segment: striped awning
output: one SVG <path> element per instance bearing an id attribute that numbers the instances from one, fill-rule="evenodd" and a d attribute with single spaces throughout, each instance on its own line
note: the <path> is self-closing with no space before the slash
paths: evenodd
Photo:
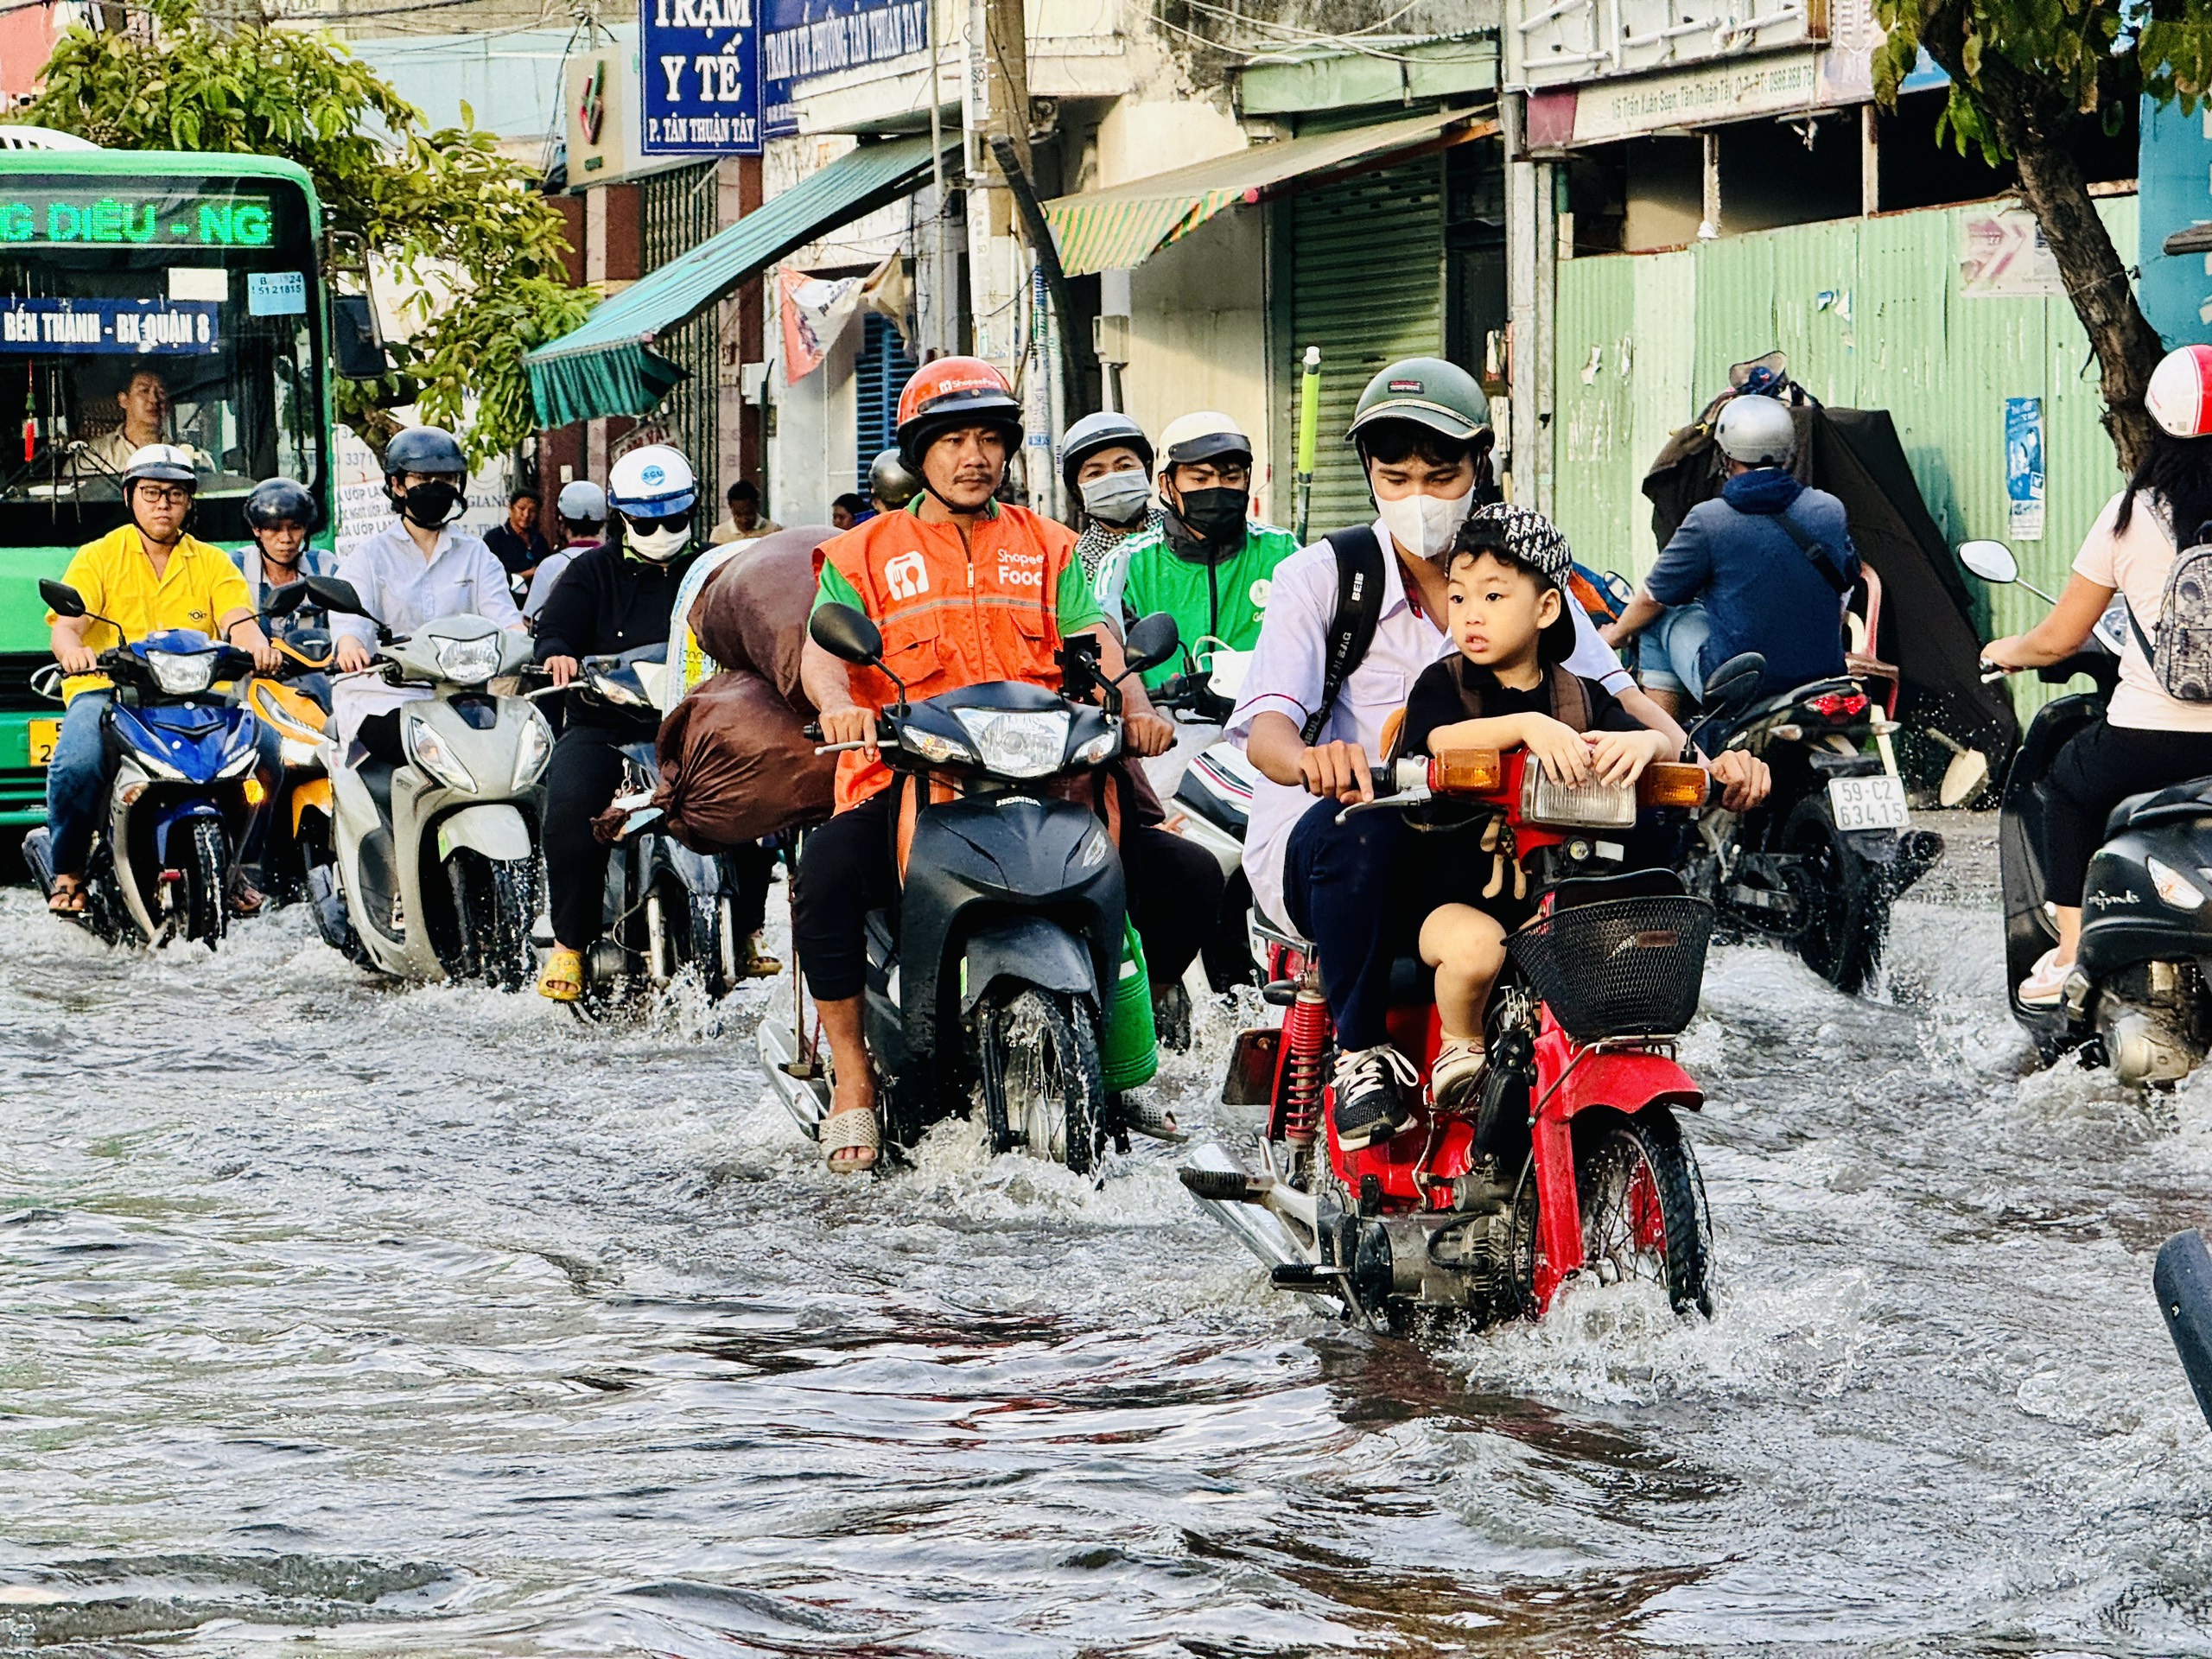
<path id="1" fill-rule="evenodd" d="M 911 192 L 932 172 L 931 142 L 926 135 L 863 143 L 740 219 L 738 222 L 599 304 L 576 330 L 524 354 L 539 426 L 550 428 L 595 416 L 645 415 L 683 377 L 683 371 L 651 347 L 657 335 L 680 326 L 741 283 L 801 246 Z"/>
<path id="2" fill-rule="evenodd" d="M 1065 273 L 1071 276 L 1135 266 L 1234 204 L 1259 201 L 1294 181 L 1355 164 L 1387 161 L 1393 154 L 1489 134 L 1496 124 L 1467 111 L 1434 112 L 1383 124 L 1261 145 L 1102 191 L 1057 199 L 1045 207 Z"/>

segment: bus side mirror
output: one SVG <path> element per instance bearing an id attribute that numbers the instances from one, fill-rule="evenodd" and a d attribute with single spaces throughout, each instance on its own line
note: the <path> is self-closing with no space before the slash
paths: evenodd
<path id="1" fill-rule="evenodd" d="M 390 372 L 391 367 L 378 334 L 372 299 L 366 295 L 334 294 L 329 298 L 331 345 L 334 370 L 340 377 L 351 379 L 377 379 Z"/>

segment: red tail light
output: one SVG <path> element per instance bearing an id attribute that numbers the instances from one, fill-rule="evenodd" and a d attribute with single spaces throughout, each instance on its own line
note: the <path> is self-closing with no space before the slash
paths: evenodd
<path id="1" fill-rule="evenodd" d="M 1804 706 L 1827 720 L 1852 718 L 1865 715 L 1870 705 L 1869 697 L 1863 691 L 1826 693 L 1807 699 Z"/>

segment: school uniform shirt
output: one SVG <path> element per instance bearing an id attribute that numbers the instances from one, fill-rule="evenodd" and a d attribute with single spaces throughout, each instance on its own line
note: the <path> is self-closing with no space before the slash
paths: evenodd
<path id="1" fill-rule="evenodd" d="M 235 612 L 252 612 L 256 607 L 245 582 L 224 550 L 186 535 L 173 548 L 158 579 L 136 525 L 126 524 L 79 548 L 65 571 L 62 580 L 81 595 L 88 610 L 115 622 L 86 620 L 81 636 L 86 648 L 97 653 L 167 629 L 189 629 L 219 640 L 221 619 Z M 111 683 L 105 675 L 90 674 L 67 678 L 63 688 L 66 699 Z M 49 610 L 46 619 L 50 628 L 60 618 Z"/>
<path id="2" fill-rule="evenodd" d="M 253 595 L 255 608 L 264 608 L 280 584 L 270 581 L 259 544 L 249 542 L 232 556 Z M 311 575 L 334 576 L 337 570 L 336 555 L 326 550 L 307 545 L 302 549 L 296 581 Z M 321 626 L 322 612 L 310 601 L 305 601 L 286 618 L 270 619 L 274 632 L 289 632 L 298 628 Z"/>
<path id="3" fill-rule="evenodd" d="M 1480 688 L 1485 720 L 1533 713 L 1556 719 L 1549 673 L 1545 673 L 1535 687 L 1524 689 L 1503 686 L 1491 670 L 1455 653 L 1422 671 L 1409 694 L 1398 743 L 1398 752 L 1409 755 L 1431 755 L 1430 739 L 1434 731 L 1470 719 L 1462 688 Z M 1642 727 L 1598 681 L 1586 678 L 1582 681 L 1589 707 L 1588 731 L 1636 731 Z"/>
<path id="4" fill-rule="evenodd" d="M 2094 523 L 2071 568 L 2088 580 L 2121 593 L 2142 632 L 2154 640 L 2163 607 L 2164 585 L 2177 554 L 2168 510 L 2159 498 L 2146 493 L 2138 495 L 2126 532 L 2113 530 L 2124 491 L 2110 499 Z M 2106 720 L 2109 726 L 2150 730 L 2212 732 L 2212 703 L 2183 702 L 2165 692 L 2131 628 L 2120 657 L 2120 682 L 2108 703 Z"/>
<path id="5" fill-rule="evenodd" d="M 1333 550 L 1323 540 L 1304 549 L 1276 567 L 1264 621 L 1225 735 L 1243 747 L 1259 713 L 1279 712 L 1301 728 L 1322 697 L 1328 633 L 1338 602 L 1337 559 Z M 1455 650 L 1446 628 L 1415 608 L 1405 590 L 1389 531 L 1378 519 L 1371 528 L 1385 550 L 1382 606 L 1371 645 L 1344 682 L 1316 744 L 1342 741 L 1361 744 L 1371 765 L 1380 761 L 1383 723 L 1403 706 L 1421 671 Z M 1262 776 L 1255 780 L 1243 864 L 1256 902 L 1276 925 L 1287 927 L 1282 896 L 1285 857 L 1291 830 L 1316 799 L 1300 786 L 1280 785 Z M 1578 605 L 1570 605 L 1577 640 L 1567 667 L 1616 696 L 1631 679 Z"/>

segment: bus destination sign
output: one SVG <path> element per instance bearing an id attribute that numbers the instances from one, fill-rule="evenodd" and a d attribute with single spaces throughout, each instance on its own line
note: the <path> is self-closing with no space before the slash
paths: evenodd
<path id="1" fill-rule="evenodd" d="M 66 299 L 0 296 L 0 353 L 55 354 L 205 355 L 219 350 L 219 303 L 207 302 L 111 299 Z"/>
<path id="2" fill-rule="evenodd" d="M 174 194 L 119 195 L 82 190 L 51 190 L 24 196 L 0 194 L 0 245 L 48 247 L 110 245 L 254 251 L 273 247 L 276 238 L 275 200 L 268 195 Z"/>

